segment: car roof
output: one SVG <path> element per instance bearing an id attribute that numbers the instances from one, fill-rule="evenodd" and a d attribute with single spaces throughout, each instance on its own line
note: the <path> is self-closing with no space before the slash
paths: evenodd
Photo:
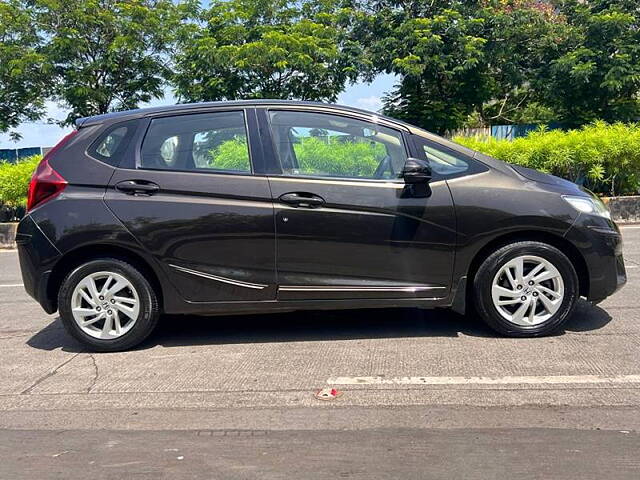
<path id="1" fill-rule="evenodd" d="M 418 128 L 399 120 L 384 116 L 377 113 L 358 108 L 322 102 L 269 99 L 255 99 L 253 100 L 242 100 L 187 103 L 152 107 L 116 112 L 81 118 L 77 119 L 75 123 L 78 128 L 86 126 L 145 117 L 151 115 L 174 112 L 184 112 L 215 107 L 233 107 L 296 106 L 316 107 L 376 117 L 387 121 L 391 123 L 403 126 L 409 130 Z"/>

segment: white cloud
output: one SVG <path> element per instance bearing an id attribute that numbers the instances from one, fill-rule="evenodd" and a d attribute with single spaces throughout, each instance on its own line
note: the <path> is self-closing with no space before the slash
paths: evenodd
<path id="1" fill-rule="evenodd" d="M 380 97 L 374 95 L 372 96 L 359 98 L 356 100 L 357 106 L 364 109 L 373 111 L 378 112 L 382 107 L 382 102 Z"/>
<path id="2" fill-rule="evenodd" d="M 38 122 L 23 123 L 15 130 L 23 136 L 18 142 L 13 141 L 8 134 L 0 134 L 0 148 L 9 149 L 32 147 L 50 147 L 54 145 L 65 135 L 71 131 L 71 127 L 60 128 L 58 125 L 46 123 L 46 119 Z M 68 111 L 54 102 L 46 102 L 46 113 L 43 119 L 50 118 L 57 120 L 61 120 L 65 118 Z"/>
<path id="3" fill-rule="evenodd" d="M 69 110 L 62 107 L 55 102 L 48 101 L 46 104 L 46 112 L 42 120 L 37 122 L 24 123 L 14 130 L 21 134 L 22 138 L 17 142 L 13 141 L 8 134 L 0 134 L 0 149 L 11 149 L 33 147 L 49 147 L 53 146 L 63 137 L 73 129 L 69 127 L 62 128 L 57 125 L 47 123 L 45 119 L 50 118 L 57 120 L 63 120 L 67 115 Z M 156 99 L 140 106 L 143 107 L 176 104 L 176 97 L 168 90 L 163 99 Z"/>
<path id="4" fill-rule="evenodd" d="M 379 111 L 382 107 L 381 99 L 383 95 L 391 90 L 397 79 L 394 75 L 382 74 L 375 78 L 372 82 L 368 83 L 359 82 L 349 86 L 339 95 L 337 103 L 339 104 L 361 108 L 373 111 Z"/>

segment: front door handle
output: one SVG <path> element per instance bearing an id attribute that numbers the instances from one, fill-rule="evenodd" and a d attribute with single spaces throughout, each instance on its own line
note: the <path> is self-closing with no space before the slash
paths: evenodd
<path id="1" fill-rule="evenodd" d="M 325 200 L 321 197 L 317 195 L 311 193 L 305 192 L 289 192 L 291 193 L 286 193 L 280 196 L 279 199 L 281 202 L 295 207 L 312 208 L 316 208 L 320 207 L 325 204 Z"/>
<path id="2" fill-rule="evenodd" d="M 130 195 L 152 195 L 156 193 L 160 190 L 160 186 L 152 182 L 145 181 L 141 180 L 127 180 L 119 182 L 115 186 L 116 190 L 117 190 Z"/>

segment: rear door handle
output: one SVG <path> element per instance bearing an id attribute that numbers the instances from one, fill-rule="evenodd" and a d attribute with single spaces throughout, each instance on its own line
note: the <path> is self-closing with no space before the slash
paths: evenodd
<path id="1" fill-rule="evenodd" d="M 152 195 L 156 193 L 160 190 L 160 186 L 152 182 L 145 181 L 141 180 L 127 180 L 119 182 L 115 186 L 116 190 L 117 190 L 130 195 Z"/>
<path id="2" fill-rule="evenodd" d="M 280 196 L 279 199 L 281 202 L 295 207 L 310 208 L 316 208 L 320 207 L 325 204 L 325 200 L 321 197 L 317 195 L 311 193 L 305 192 L 289 192 L 291 193 L 286 193 Z"/>

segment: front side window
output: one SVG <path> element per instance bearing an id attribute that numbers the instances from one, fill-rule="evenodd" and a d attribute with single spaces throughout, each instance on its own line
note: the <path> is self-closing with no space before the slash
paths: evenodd
<path id="1" fill-rule="evenodd" d="M 338 177 L 372 179 L 397 179 L 407 158 L 401 133 L 389 128 L 373 123 L 340 116 L 320 113 L 285 111 L 270 111 L 270 121 L 274 144 L 284 175 L 303 176 Z"/>
<path id="2" fill-rule="evenodd" d="M 251 172 L 248 142 L 243 111 L 234 111 L 164 117 L 152 120 L 142 146 L 141 168 L 204 171 L 213 171 L 247 173 Z"/>

